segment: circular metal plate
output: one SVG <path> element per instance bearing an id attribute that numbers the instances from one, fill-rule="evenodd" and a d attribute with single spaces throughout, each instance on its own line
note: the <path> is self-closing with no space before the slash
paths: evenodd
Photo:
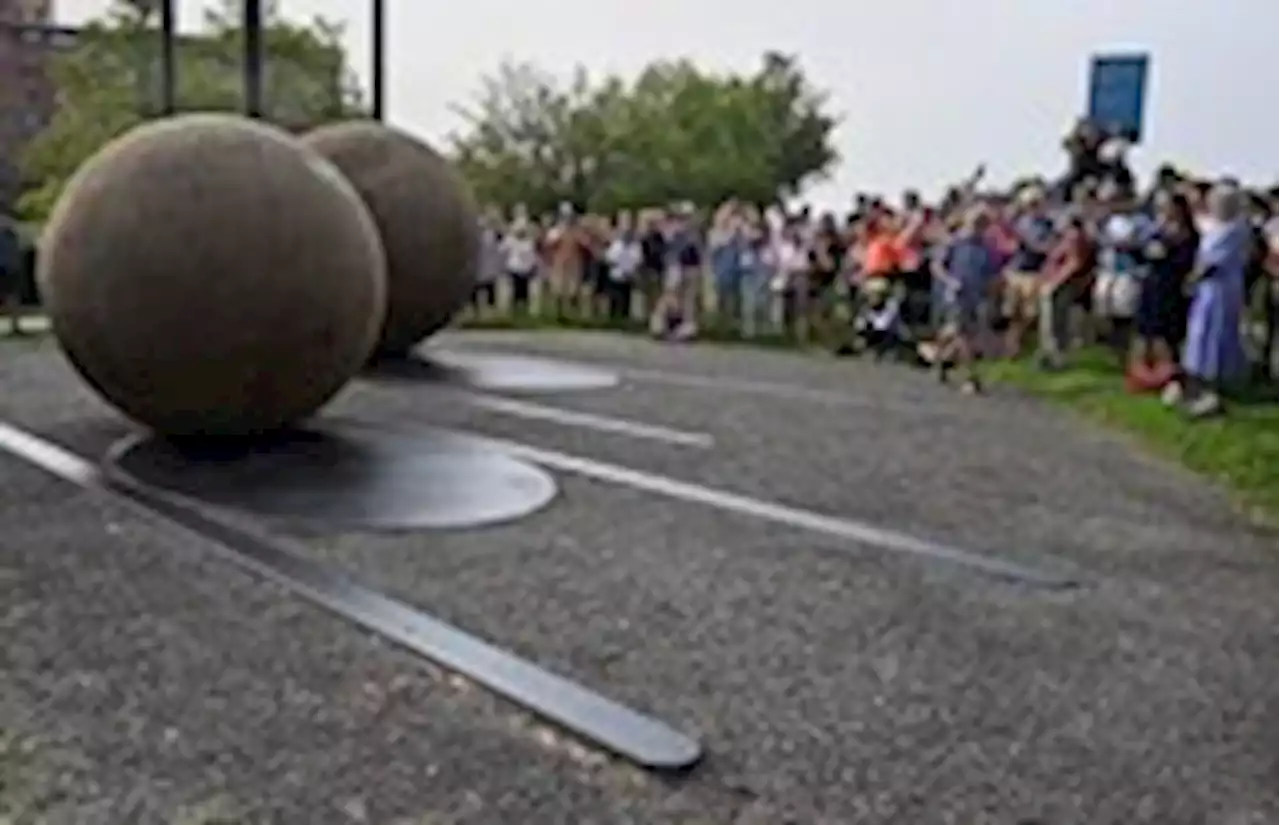
<path id="1" fill-rule="evenodd" d="M 532 357 L 481 353 L 466 353 L 428 348 L 419 356 L 379 362 L 372 367 L 372 375 L 390 378 L 412 379 L 463 386 L 471 389 L 517 393 L 535 393 L 573 391 L 610 388 L 619 385 L 619 376 L 615 373 L 588 366 Z"/>
<path id="2" fill-rule="evenodd" d="M 175 444 L 156 437 L 130 439 L 116 446 L 108 460 L 114 471 L 152 489 L 217 506 L 275 518 L 327 524 L 356 529 L 389 530 L 472 527 L 517 519 L 548 505 L 558 491 L 554 478 L 540 468 L 508 456 L 474 439 L 440 431 L 424 430 L 405 435 L 361 426 L 294 431 L 250 444 Z"/>

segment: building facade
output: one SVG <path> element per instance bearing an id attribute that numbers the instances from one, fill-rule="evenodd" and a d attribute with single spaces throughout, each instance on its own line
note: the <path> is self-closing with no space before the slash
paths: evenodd
<path id="1" fill-rule="evenodd" d="M 47 58 L 51 52 L 71 46 L 75 40 L 75 31 L 53 25 L 53 8 L 51 0 L 0 0 L 0 210 L 7 210 L 18 193 L 22 184 L 19 164 L 20 156 L 27 142 L 42 130 L 52 116 L 55 99 L 55 91 L 46 73 Z"/>

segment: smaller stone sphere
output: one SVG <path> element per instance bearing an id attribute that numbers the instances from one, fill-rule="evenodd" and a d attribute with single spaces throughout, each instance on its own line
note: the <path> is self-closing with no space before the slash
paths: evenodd
<path id="1" fill-rule="evenodd" d="M 377 350 L 380 355 L 403 355 L 420 341 L 446 325 L 468 300 L 476 285 L 480 242 L 479 215 L 471 190 L 450 162 L 427 144 L 396 129 L 371 121 L 353 121 L 321 127 L 304 138 L 307 144 L 332 162 L 351 182 L 368 207 L 379 230 L 387 260 L 388 307 Z"/>
<path id="2" fill-rule="evenodd" d="M 73 366 L 103 397 L 129 417 L 165 435 L 175 437 L 251 436 L 284 428 L 311 415 L 340 390 L 365 363 L 376 341 L 385 307 L 385 265 L 376 228 L 358 196 L 340 173 L 289 135 L 273 127 L 232 115 L 196 114 L 147 123 L 118 138 L 89 159 L 73 176 L 53 211 L 41 239 L 36 280 L 56 338 Z"/>

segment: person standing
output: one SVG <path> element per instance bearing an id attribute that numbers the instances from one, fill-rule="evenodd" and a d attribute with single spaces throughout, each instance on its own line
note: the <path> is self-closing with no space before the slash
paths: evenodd
<path id="1" fill-rule="evenodd" d="M 988 322 L 987 315 L 992 288 L 1000 274 L 1000 262 L 988 239 L 989 217 L 982 207 L 974 207 L 965 215 L 960 230 L 939 261 L 935 274 L 943 284 L 945 311 L 935 359 L 936 376 L 945 383 L 953 366 L 964 373 L 962 392 L 974 395 L 982 390 L 976 367 L 976 356 Z"/>
<path id="2" fill-rule="evenodd" d="M 1102 185 L 1099 197 L 1108 213 L 1099 226 L 1099 271 L 1093 290 L 1093 310 L 1105 324 L 1110 344 L 1120 354 L 1127 352 L 1140 292 L 1141 252 L 1153 229 L 1148 220 L 1129 195 L 1109 180 Z"/>
<path id="3" fill-rule="evenodd" d="M 731 199 L 717 209 L 707 241 L 708 250 L 715 289 L 715 309 L 719 323 L 726 328 L 738 326 L 741 314 L 741 300 L 742 262 L 745 243 L 745 236 L 738 204 Z"/>
<path id="4" fill-rule="evenodd" d="M 740 301 L 741 332 L 746 339 L 757 336 L 762 319 L 767 318 L 769 307 L 769 291 L 775 271 L 776 260 L 771 229 L 767 221 L 755 207 L 749 207 L 744 222 L 744 238 L 740 267 L 742 272 Z"/>
<path id="5" fill-rule="evenodd" d="M 1190 205 L 1185 196 L 1159 189 L 1154 198 L 1157 225 L 1153 235 L 1141 252 L 1147 271 L 1142 281 L 1135 322 L 1135 337 L 1130 351 L 1128 378 L 1130 387 L 1136 391 L 1161 388 L 1175 377 L 1178 350 L 1186 330 L 1188 302 L 1186 296 L 1188 281 L 1194 269 L 1200 240 Z"/>
<path id="6" fill-rule="evenodd" d="M 1071 311 L 1090 290 L 1096 257 L 1093 237 L 1086 217 L 1078 212 L 1066 215 L 1059 239 L 1046 260 L 1040 291 L 1038 358 L 1041 369 L 1060 369 L 1064 364 L 1064 355 L 1071 338 Z"/>
<path id="7" fill-rule="evenodd" d="M 538 273 L 539 258 L 537 240 L 527 219 L 517 216 L 502 241 L 502 249 L 506 274 L 510 284 L 512 309 L 515 314 L 523 316 L 529 313 L 531 286 Z"/>
<path id="8" fill-rule="evenodd" d="M 666 237 L 664 231 L 664 215 L 660 210 L 653 209 L 643 212 L 640 221 L 639 233 L 642 252 L 642 261 L 638 281 L 642 306 L 641 310 L 646 316 L 653 313 L 662 291 L 666 262 Z"/>
<path id="9" fill-rule="evenodd" d="M 476 318 L 480 318 L 488 313 L 496 306 L 497 296 L 497 284 L 503 270 L 502 236 L 499 229 L 499 221 L 494 215 L 486 215 L 481 221 L 481 234 L 480 257 L 476 283 L 472 295 L 472 308 Z"/>
<path id="10" fill-rule="evenodd" d="M 1222 408 L 1221 389 L 1241 373 L 1246 361 L 1241 335 L 1245 273 L 1250 254 L 1251 231 L 1243 216 L 1243 202 L 1238 186 L 1224 183 L 1212 188 L 1207 203 L 1207 219 L 1198 252 L 1187 331 L 1187 339 L 1182 361 L 1182 381 L 1168 383 L 1163 398 L 1169 404 L 1184 403 L 1186 411 L 1193 417 L 1203 417 L 1220 412 Z"/>
<path id="11" fill-rule="evenodd" d="M 635 280 L 639 272 L 643 258 L 642 246 L 629 214 L 619 214 L 615 232 L 604 254 L 604 262 L 608 269 L 606 288 L 608 317 L 613 321 L 624 322 L 631 318 L 631 304 Z"/>
<path id="12" fill-rule="evenodd" d="M 666 237 L 666 254 L 664 287 L 650 320 L 650 331 L 657 336 L 666 336 L 669 332 L 678 340 L 692 340 L 698 332 L 697 317 L 702 281 L 703 246 L 695 224 L 692 204 L 682 204 L 675 211 L 668 223 Z"/>
<path id="13" fill-rule="evenodd" d="M 1005 338 L 1005 355 L 1016 358 L 1021 355 L 1028 335 L 1035 323 L 1038 312 L 1043 269 L 1049 253 L 1054 234 L 1054 226 L 1046 211 L 1044 194 L 1037 186 L 1023 191 L 1019 197 L 1022 208 L 1013 225 L 1014 249 L 1004 277 L 1004 299 L 1003 314 L 1009 320 Z"/>
<path id="14" fill-rule="evenodd" d="M 1280 349 L 1277 344 L 1278 312 L 1280 305 L 1280 226 L 1280 205 L 1277 192 L 1273 189 L 1269 194 L 1269 204 L 1270 216 L 1264 225 L 1263 234 L 1266 247 L 1263 259 L 1263 269 L 1266 280 L 1266 300 L 1265 339 L 1263 351 L 1263 357 L 1266 376 L 1274 379 L 1280 369 L 1277 363 L 1280 359 Z"/>
<path id="15" fill-rule="evenodd" d="M 0 314 L 7 316 L 10 332 L 14 335 L 21 334 L 20 311 L 22 284 L 21 276 L 24 266 L 22 246 L 16 222 L 8 215 L 0 213 Z"/>
<path id="16" fill-rule="evenodd" d="M 561 205 L 556 221 L 548 230 L 544 240 L 548 262 L 548 277 L 546 285 L 548 290 L 554 319 L 565 320 L 571 307 L 577 309 L 584 292 L 585 241 L 580 223 L 571 204 L 566 203 Z"/>

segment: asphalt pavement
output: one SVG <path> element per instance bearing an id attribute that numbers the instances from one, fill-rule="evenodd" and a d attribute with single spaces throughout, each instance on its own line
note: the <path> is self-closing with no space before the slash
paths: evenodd
<path id="1" fill-rule="evenodd" d="M 547 508 L 511 523 L 466 530 L 384 533 L 266 528 L 387 593 L 700 739 L 705 761 L 681 777 L 649 774 L 539 720 L 524 710 L 226 562 L 202 539 L 98 491 L 80 489 L 0 451 L 0 821 L 66 823 L 696 823 L 750 825 L 830 823 L 1251 823 L 1277 820 L 1277 556 L 1273 534 L 1244 522 L 1221 491 L 1063 413 L 1008 391 L 966 398 L 904 368 L 741 348 L 665 346 L 612 335 L 541 333 L 448 333 L 430 347 L 471 357 L 538 356 L 616 373 L 616 388 L 532 393 L 477 391 L 413 381 L 357 381 L 326 415 L 407 432 L 434 426 L 490 437 L 555 473 L 561 492 Z M 131 428 L 79 383 L 50 340 L 0 343 L 0 419 L 96 461 Z"/>

